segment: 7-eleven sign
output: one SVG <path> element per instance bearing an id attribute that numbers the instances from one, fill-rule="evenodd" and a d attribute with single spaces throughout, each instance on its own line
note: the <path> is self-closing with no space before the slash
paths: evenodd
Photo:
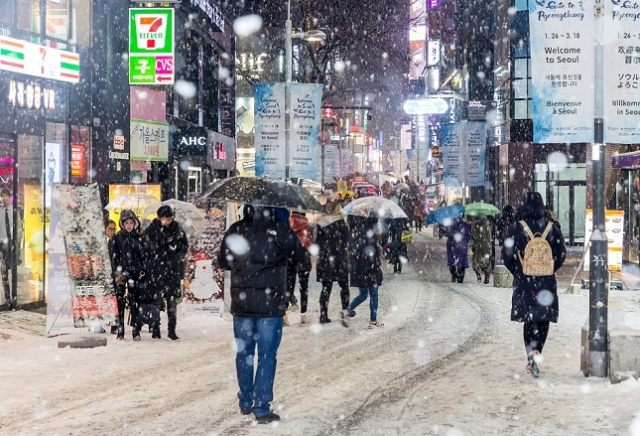
<path id="1" fill-rule="evenodd" d="M 129 80 L 130 84 L 172 84 L 174 80 L 174 8 L 131 8 L 130 13 L 130 30 L 129 49 L 130 61 Z"/>

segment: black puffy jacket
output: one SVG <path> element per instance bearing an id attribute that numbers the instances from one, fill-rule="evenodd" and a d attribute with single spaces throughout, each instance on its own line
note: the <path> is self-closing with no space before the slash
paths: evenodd
<path id="1" fill-rule="evenodd" d="M 291 228 L 284 223 L 275 219 L 271 209 L 261 209 L 246 214 L 244 219 L 233 224 L 226 232 L 220 250 L 218 259 L 220 267 L 231 271 L 231 305 L 230 312 L 234 315 L 264 317 L 284 315 L 286 310 L 285 299 L 287 264 L 287 256 L 297 264 L 304 261 L 306 249 Z"/>
<path id="2" fill-rule="evenodd" d="M 153 286 L 164 298 L 174 297 L 180 299 L 181 293 L 180 285 L 185 273 L 185 262 L 189 244 L 186 234 L 175 220 L 168 226 L 163 226 L 157 217 L 145 230 L 143 236 L 143 250 L 145 255 L 146 271 L 149 286 Z"/>

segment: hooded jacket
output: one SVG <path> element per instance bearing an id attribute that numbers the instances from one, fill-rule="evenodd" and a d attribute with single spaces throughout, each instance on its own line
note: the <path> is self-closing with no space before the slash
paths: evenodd
<path id="1" fill-rule="evenodd" d="M 140 237 L 140 222 L 133 211 L 126 209 L 121 212 L 119 224 L 121 229 L 109 240 L 109 250 L 114 277 L 123 273 L 138 273 L 144 270 L 144 264 L 143 255 Z M 124 222 L 131 218 L 135 223 L 132 232 L 125 231 Z"/>
<path id="2" fill-rule="evenodd" d="M 514 277 L 513 287 L 511 320 L 520 322 L 529 321 L 542 321 L 557 322 L 559 313 L 557 290 L 557 284 L 555 274 L 551 276 L 527 276 L 523 274 L 518 254 L 522 255 L 529 240 L 525 230 L 519 222 L 514 222 L 507 231 L 502 249 L 502 257 L 505 265 Z M 524 220 L 534 234 L 543 233 L 548 221 L 545 217 L 544 203 L 540 194 L 536 192 L 528 192 L 524 198 L 518 212 L 518 219 Z M 563 235 L 559 228 L 553 225 L 546 238 L 551 247 L 554 260 L 554 271 L 560 268 L 565 260 L 566 250 Z"/>
<path id="3" fill-rule="evenodd" d="M 283 316 L 286 310 L 285 297 L 287 269 L 287 256 L 296 264 L 304 261 L 306 249 L 290 227 L 276 218 L 271 208 L 257 209 L 245 208 L 243 219 L 231 225 L 225 234 L 218 257 L 219 265 L 223 268 L 231 271 L 231 305 L 230 312 L 234 315 L 260 317 Z"/>

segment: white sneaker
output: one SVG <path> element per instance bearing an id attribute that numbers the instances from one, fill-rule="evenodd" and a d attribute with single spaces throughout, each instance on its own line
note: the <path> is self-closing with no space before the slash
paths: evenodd
<path id="1" fill-rule="evenodd" d="M 384 327 L 384 324 L 378 321 L 371 321 L 370 320 L 368 329 L 380 328 Z"/>
<path id="2" fill-rule="evenodd" d="M 300 308 L 298 303 L 293 303 L 292 305 L 291 303 L 288 309 L 291 312 L 295 312 L 299 310 L 299 308 Z"/>
<path id="3" fill-rule="evenodd" d="M 301 321 L 301 324 L 306 324 L 310 323 L 310 318 L 308 314 L 306 313 L 302 313 L 300 317 Z"/>
<path id="4" fill-rule="evenodd" d="M 340 313 L 341 322 L 343 326 L 348 328 L 349 326 L 349 311 L 347 310 L 341 310 Z"/>

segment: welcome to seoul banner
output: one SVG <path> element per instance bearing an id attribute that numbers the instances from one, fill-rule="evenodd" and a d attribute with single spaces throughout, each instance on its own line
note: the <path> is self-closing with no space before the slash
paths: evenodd
<path id="1" fill-rule="evenodd" d="M 559 1 L 551 0 L 531 0 L 529 4 L 530 36 L 534 142 L 542 144 L 547 143 L 591 143 L 594 139 L 593 121 L 594 115 L 594 0 Z"/>
<path id="2" fill-rule="evenodd" d="M 605 143 L 634 144 L 640 142 L 640 1 L 632 0 L 606 0 L 605 5 L 604 32 L 604 66 L 603 72 L 604 86 L 604 139 Z"/>

